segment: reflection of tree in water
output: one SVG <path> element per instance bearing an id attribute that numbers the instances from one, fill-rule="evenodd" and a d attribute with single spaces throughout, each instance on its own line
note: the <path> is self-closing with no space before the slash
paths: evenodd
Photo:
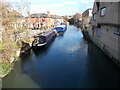
<path id="1" fill-rule="evenodd" d="M 32 48 L 33 49 L 29 51 L 31 52 L 22 54 L 20 56 L 21 61 L 22 73 L 31 74 L 29 75 L 33 74 L 29 71 L 33 71 L 32 72 L 36 69 L 36 66 L 35 57 L 40 59 L 37 60 L 41 60 L 42 57 L 47 54 L 52 44 L 52 42 L 54 39 L 52 41 L 48 43 L 45 47 L 39 48 L 40 47 Z M 33 53 L 34 53 L 34 54 L 33 55 Z M 35 56 L 34 57 L 34 55 L 35 55 Z"/>
<path id="2" fill-rule="evenodd" d="M 34 58 L 32 54 L 32 53 L 31 49 L 28 53 L 23 53 L 20 55 L 21 63 L 22 73 L 27 73 L 28 72 L 33 68 L 34 70 Z"/>

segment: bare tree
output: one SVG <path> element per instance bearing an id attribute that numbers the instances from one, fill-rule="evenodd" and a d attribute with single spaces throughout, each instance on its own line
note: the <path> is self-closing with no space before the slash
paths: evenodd
<path id="1" fill-rule="evenodd" d="M 22 0 L 18 2 L 0 2 L 0 8 L 1 18 L 0 16 L 1 20 L 1 26 L 4 30 L 2 32 L 2 46 L 4 46 L 4 50 L 1 52 L 3 52 L 2 59 L 4 59 L 4 60 L 9 62 L 9 58 L 12 56 L 14 56 L 14 52 L 16 51 L 17 47 L 17 41 L 16 43 L 15 38 L 14 36 L 16 35 L 16 31 L 18 34 L 17 34 L 18 36 L 21 31 L 27 31 L 27 26 L 26 28 L 22 25 L 22 27 L 18 24 L 22 24 L 23 20 L 24 20 L 24 18 L 22 14 L 24 13 L 22 12 L 26 12 L 26 13 L 28 12 L 27 9 L 29 5 L 28 2 L 25 2 Z"/>

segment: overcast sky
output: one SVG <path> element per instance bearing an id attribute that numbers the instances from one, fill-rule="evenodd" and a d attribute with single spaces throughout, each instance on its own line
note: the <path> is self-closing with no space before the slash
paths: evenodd
<path id="1" fill-rule="evenodd" d="M 30 1 L 31 5 L 31 13 L 47 13 L 45 12 L 50 11 L 52 15 L 53 14 L 57 14 L 62 16 L 63 15 L 74 15 L 76 13 L 81 13 L 85 10 L 89 8 L 92 8 L 93 6 L 93 0 L 32 0 Z"/>

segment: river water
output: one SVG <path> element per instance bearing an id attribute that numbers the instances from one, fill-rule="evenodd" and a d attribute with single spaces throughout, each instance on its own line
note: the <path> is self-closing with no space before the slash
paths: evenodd
<path id="1" fill-rule="evenodd" d="M 89 43 L 85 41 L 82 34 L 80 30 L 73 26 L 68 26 L 68 28 L 66 32 L 56 37 L 54 41 L 45 49 L 41 50 L 41 49 L 36 50 L 38 51 L 34 51 L 32 50 L 29 54 L 22 56 L 18 62 L 16 62 L 14 68 L 10 74 L 3 78 L 3 88 L 98 88 L 102 87 L 106 88 L 111 87 L 120 87 L 120 71 L 112 61 L 97 47 L 92 43 Z"/>

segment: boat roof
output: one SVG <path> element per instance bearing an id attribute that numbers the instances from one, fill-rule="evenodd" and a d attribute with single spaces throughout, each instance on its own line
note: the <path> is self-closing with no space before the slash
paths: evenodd
<path id="1" fill-rule="evenodd" d="M 44 36 L 45 36 L 45 37 L 49 35 L 51 33 L 55 31 L 49 31 L 49 32 L 42 35 L 40 35 L 37 37 Z"/>
<path id="2" fill-rule="evenodd" d="M 59 25 L 57 26 L 55 27 L 63 27 L 63 28 L 67 25 Z"/>

